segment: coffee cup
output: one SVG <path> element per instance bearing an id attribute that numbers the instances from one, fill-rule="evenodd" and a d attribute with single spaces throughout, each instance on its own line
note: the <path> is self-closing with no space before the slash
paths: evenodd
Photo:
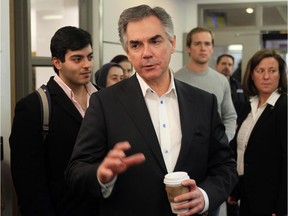
<path id="1" fill-rule="evenodd" d="M 185 172 L 177 171 L 179 172 L 174 172 L 166 174 L 164 178 L 164 182 L 166 191 L 167 193 L 168 199 L 170 203 L 171 207 L 173 213 L 178 214 L 187 212 L 189 210 L 188 208 L 186 209 L 176 210 L 174 207 L 176 203 L 175 204 L 174 199 L 175 197 L 185 193 L 189 192 L 189 188 L 181 185 L 182 181 L 183 181 L 190 178 L 188 174 Z M 187 201 L 183 201 L 185 202 L 180 202 L 182 203 L 189 202 Z"/>

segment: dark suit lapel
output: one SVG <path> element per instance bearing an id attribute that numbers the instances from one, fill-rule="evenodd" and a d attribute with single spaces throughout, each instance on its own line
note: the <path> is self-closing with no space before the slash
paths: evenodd
<path id="1" fill-rule="evenodd" d="M 258 131 L 256 130 L 264 123 L 266 118 L 271 114 L 274 108 L 272 105 L 268 104 L 267 105 L 263 112 L 257 121 L 253 129 L 252 129 L 250 137 L 252 137 L 254 133 L 254 131 Z"/>
<path id="2" fill-rule="evenodd" d="M 53 78 L 50 78 L 49 82 L 47 84 L 52 100 L 60 107 L 72 117 L 77 121 L 81 123 L 82 119 L 83 119 L 81 115 L 75 106 L 71 101 L 70 99 L 65 93 L 59 85 L 55 82 Z M 53 116 L 53 113 L 52 114 Z"/>
<path id="3" fill-rule="evenodd" d="M 167 172 L 165 164 L 158 139 L 154 129 L 154 127 L 148 110 L 139 84 L 137 79 L 135 75 L 128 80 L 122 81 L 126 83 L 120 87 L 122 91 L 119 95 L 119 99 L 121 104 L 126 110 L 128 114 L 134 122 L 135 126 L 139 131 L 142 134 L 143 138 L 153 153 L 155 157 L 159 164 L 165 172 Z"/>
<path id="4" fill-rule="evenodd" d="M 181 170 L 181 168 L 185 159 L 190 156 L 187 155 L 189 151 L 190 145 L 193 144 L 192 140 L 194 136 L 200 136 L 201 132 L 196 130 L 195 126 L 196 126 L 199 119 L 198 111 L 199 107 L 197 109 L 197 103 L 195 102 L 193 97 L 191 97 L 191 92 L 187 92 L 183 87 L 182 83 L 181 83 L 176 80 L 175 81 L 179 106 L 180 118 L 182 135 L 181 146 L 177 162 L 174 171 Z M 193 121 L 190 120 L 193 119 Z"/>

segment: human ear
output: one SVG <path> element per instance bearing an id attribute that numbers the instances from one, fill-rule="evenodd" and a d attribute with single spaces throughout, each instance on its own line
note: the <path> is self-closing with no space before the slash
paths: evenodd
<path id="1" fill-rule="evenodd" d="M 52 60 L 53 65 L 59 70 L 62 68 L 62 63 L 60 59 L 53 57 Z"/>

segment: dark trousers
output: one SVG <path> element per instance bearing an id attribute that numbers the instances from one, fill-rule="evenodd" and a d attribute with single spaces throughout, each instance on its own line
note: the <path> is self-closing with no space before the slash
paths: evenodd
<path id="1" fill-rule="evenodd" d="M 240 206 L 239 210 L 240 216 L 270 216 L 273 214 L 263 214 L 255 213 L 251 207 L 250 202 L 249 204 L 248 198 L 245 192 L 244 185 L 245 178 L 242 176 L 240 176 L 238 185 L 239 183 L 240 197 Z"/>

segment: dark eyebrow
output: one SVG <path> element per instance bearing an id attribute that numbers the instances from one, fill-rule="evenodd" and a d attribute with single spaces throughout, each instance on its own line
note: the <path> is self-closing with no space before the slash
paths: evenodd
<path id="1" fill-rule="evenodd" d="M 130 42 L 129 40 L 129 44 L 136 44 L 140 42 L 136 40 L 131 40 Z"/>
<path id="2" fill-rule="evenodd" d="M 154 36 L 148 40 L 151 41 L 155 41 L 157 39 L 162 38 L 160 39 L 164 38 L 160 35 L 156 35 Z"/>
<path id="3" fill-rule="evenodd" d="M 84 57 L 84 55 L 76 54 L 69 57 L 71 57 L 71 58 L 76 57 L 80 58 L 78 57 Z M 87 55 L 88 56 L 94 55 L 93 54 L 93 52 L 92 52 Z"/>
<path id="4" fill-rule="evenodd" d="M 150 41 L 154 41 L 159 38 L 163 39 L 161 38 L 164 38 L 160 35 L 156 35 L 152 37 L 148 40 Z M 132 40 L 128 43 L 131 44 L 135 44 L 140 43 L 140 42 L 136 40 Z"/>
<path id="5" fill-rule="evenodd" d="M 82 55 L 77 54 L 70 56 L 70 58 L 82 58 L 84 56 Z"/>

